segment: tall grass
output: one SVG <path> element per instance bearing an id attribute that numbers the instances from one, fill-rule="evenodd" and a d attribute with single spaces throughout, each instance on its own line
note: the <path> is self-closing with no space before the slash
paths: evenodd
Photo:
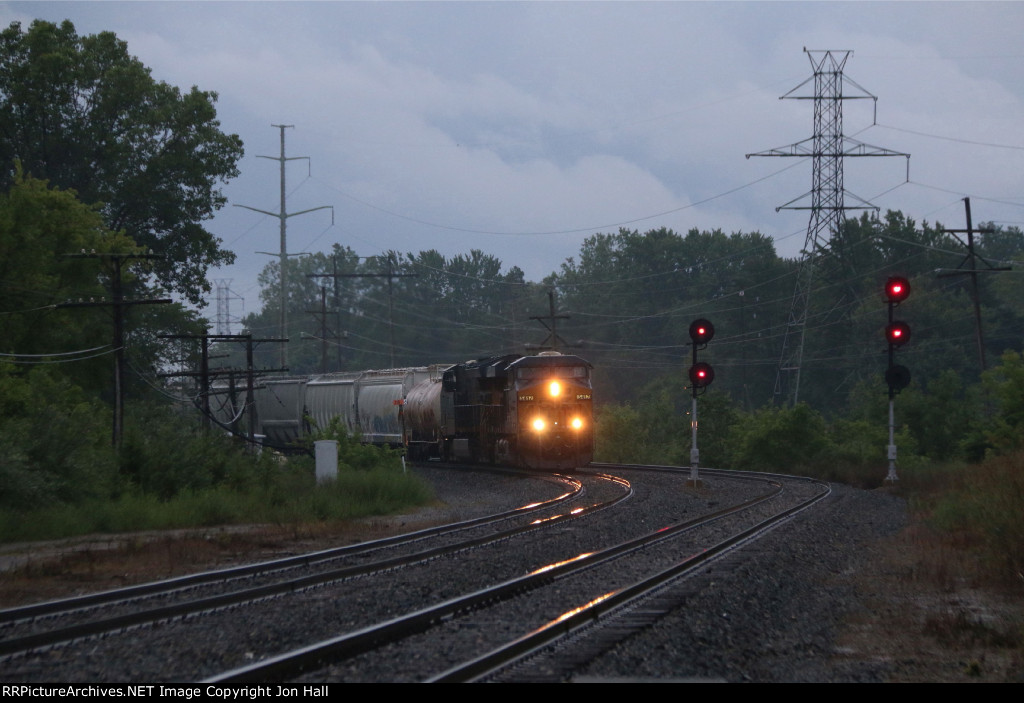
<path id="1" fill-rule="evenodd" d="M 338 480 L 318 485 L 308 472 L 282 467 L 279 476 L 267 484 L 242 490 L 224 485 L 196 490 L 186 490 L 166 500 L 152 494 L 134 491 L 109 500 L 92 500 L 78 504 L 67 504 L 21 511 L 0 510 L 0 542 L 41 540 L 95 533 L 111 533 L 235 524 L 289 524 L 336 521 L 392 513 L 428 502 L 433 497 L 429 487 L 415 476 L 388 468 L 363 471 L 341 471 Z"/>
<path id="2" fill-rule="evenodd" d="M 977 465 L 934 465 L 901 474 L 901 489 L 907 494 L 913 511 L 946 543 L 970 550 L 976 556 L 984 577 L 993 579 L 1005 585 L 1024 590 L 1024 451 L 991 458 Z"/>
<path id="3" fill-rule="evenodd" d="M 425 503 L 433 498 L 429 487 L 415 476 L 402 472 L 399 452 L 361 444 L 336 427 L 332 428 L 339 442 L 339 479 L 317 485 L 312 458 L 299 454 L 286 458 L 267 450 L 257 457 L 245 451 L 242 445 L 216 433 L 205 433 L 187 417 L 156 406 L 135 407 L 121 450 L 111 461 L 117 472 L 100 483 L 81 471 L 63 482 L 78 489 L 71 492 L 38 492 L 34 500 L 0 500 L 0 542 L 48 539 L 78 535 L 250 523 L 288 524 L 340 520 L 391 513 Z"/>

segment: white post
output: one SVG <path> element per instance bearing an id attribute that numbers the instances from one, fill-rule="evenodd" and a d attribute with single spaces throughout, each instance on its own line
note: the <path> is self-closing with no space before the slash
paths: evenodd
<path id="1" fill-rule="evenodd" d="M 696 484 L 699 480 L 698 463 L 699 465 L 699 451 L 697 443 L 697 400 L 695 396 L 692 399 L 691 422 L 691 450 L 690 454 L 691 468 L 690 480 Z"/>
<path id="2" fill-rule="evenodd" d="M 335 440 L 319 440 L 314 442 L 315 448 L 316 474 L 316 479 L 318 484 L 337 479 L 338 467 L 338 442 Z"/>
<path id="3" fill-rule="evenodd" d="M 894 398 L 890 394 L 889 405 L 889 423 L 888 427 L 889 435 L 889 441 L 887 454 L 888 458 L 888 474 L 885 480 L 888 484 L 898 481 L 898 477 L 896 473 L 895 467 L 897 456 L 897 449 L 894 440 Z"/>

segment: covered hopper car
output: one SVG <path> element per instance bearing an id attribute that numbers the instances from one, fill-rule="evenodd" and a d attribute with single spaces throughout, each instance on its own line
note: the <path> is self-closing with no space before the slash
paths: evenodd
<path id="1" fill-rule="evenodd" d="M 255 392 L 256 427 L 270 445 L 280 446 L 293 442 L 309 431 L 311 423 L 323 428 L 335 417 L 352 433 L 358 433 L 364 442 L 405 448 L 410 458 L 423 461 L 429 458 L 563 471 L 588 464 L 593 457 L 593 424 L 590 363 L 576 356 L 544 352 L 535 356 L 510 355 L 481 359 L 460 364 L 286 378 L 263 382 Z"/>

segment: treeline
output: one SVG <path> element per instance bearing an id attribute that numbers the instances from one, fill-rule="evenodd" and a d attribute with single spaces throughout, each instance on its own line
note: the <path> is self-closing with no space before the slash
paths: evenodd
<path id="1" fill-rule="evenodd" d="M 477 250 L 447 259 L 434 250 L 361 259 L 345 246 L 289 263 L 289 367 L 295 373 L 437 363 L 500 353 L 527 353 L 544 340 L 589 359 L 595 366 L 595 397 L 600 400 L 599 455 L 606 459 L 688 463 L 690 393 L 685 381 L 690 359 L 689 323 L 700 316 L 712 320 L 718 333 L 700 357 L 715 366 L 716 379 L 701 400 L 702 458 L 718 466 L 761 466 L 775 470 L 825 464 L 850 477 L 861 469 L 885 467 L 888 390 L 883 377 L 887 365 L 885 280 L 896 273 L 910 279 L 912 294 L 898 307 L 898 317 L 911 325 L 911 342 L 898 351 L 898 361 L 911 369 L 913 381 L 897 400 L 900 462 L 958 460 L 978 461 L 988 454 L 1013 452 L 1024 427 L 1024 380 L 1018 378 L 1024 326 L 1024 298 L 1018 274 L 992 272 L 976 277 L 987 370 L 982 368 L 970 278 L 965 273 L 966 247 L 940 225 L 918 224 L 898 212 L 847 220 L 812 270 L 797 407 L 792 407 L 794 373 L 777 373 L 800 261 L 779 256 L 771 239 L 761 234 L 690 230 L 684 235 L 665 228 L 595 235 L 541 283 L 526 282 L 521 271 Z M 1024 259 L 1024 236 L 1018 228 L 993 228 L 975 239 L 979 266 L 1005 267 Z M 262 272 L 264 309 L 244 321 L 255 335 L 277 335 L 280 306 L 277 263 Z M 265 350 L 264 364 L 274 366 L 276 349 Z M 533 320 L 548 317 L 553 299 L 558 319 Z M 549 327 L 557 326 L 557 340 L 549 339 Z M 310 311 L 330 309 L 326 317 Z"/>
<path id="2" fill-rule="evenodd" d="M 504 271 L 501 260 L 477 250 L 447 258 L 435 250 L 403 254 L 391 251 L 375 257 L 359 258 L 350 248 L 335 244 L 331 251 L 287 261 L 288 370 L 294 374 L 308 374 L 322 371 L 360 370 L 460 362 L 472 358 L 523 350 L 529 345 L 544 342 L 544 328 L 529 317 L 548 313 L 546 287 L 526 281 L 522 270 L 515 266 Z M 257 338 L 280 337 L 281 300 L 279 263 L 268 263 L 260 276 L 262 310 L 246 316 L 242 325 Z M 257 352 L 257 365 L 272 368 L 278 365 L 279 345 L 267 342 Z M 232 358 L 236 364 L 242 361 L 236 350 Z"/>
<path id="3" fill-rule="evenodd" d="M 229 522 L 344 517 L 424 501 L 427 493 L 403 476 L 394 457 L 381 457 L 393 471 L 352 471 L 345 484 L 326 491 L 316 488 L 311 467 L 295 461 L 286 467 L 204 428 L 194 407 L 199 399 L 194 384 L 166 378 L 167 370 L 200 367 L 198 344 L 168 343 L 161 335 L 202 336 L 209 322 L 181 304 L 155 304 L 173 294 L 197 304 L 210 289 L 207 270 L 235 259 L 204 226 L 225 200 L 218 185 L 236 175 L 243 144 L 238 136 L 221 131 L 215 108 L 216 94 L 195 89 L 185 92 L 156 79 L 112 32 L 80 37 L 72 24 L 35 21 L 27 29 L 17 22 L 0 31 L 0 540 L 52 537 L 85 532 L 160 528 Z M 113 423 L 115 396 L 125 399 L 124 426 Z M 124 355 L 121 389 L 115 381 L 114 357 Z"/>
<path id="4" fill-rule="evenodd" d="M 659 384 L 678 385 L 690 362 L 689 322 L 701 316 L 712 320 L 718 333 L 701 357 L 713 364 L 717 376 L 707 395 L 726 394 L 737 409 L 750 413 L 766 406 L 784 405 L 793 399 L 794 373 L 783 373 L 776 393 L 777 373 L 800 260 L 779 257 L 772 240 L 763 234 L 692 230 L 684 235 L 664 228 L 643 232 L 628 230 L 588 237 L 578 253 L 540 283 L 526 282 L 521 271 L 477 250 L 447 259 L 435 250 L 359 259 L 346 247 L 289 262 L 289 368 L 294 373 L 373 368 L 455 361 L 497 353 L 521 352 L 548 339 L 548 326 L 557 325 L 558 347 L 584 356 L 594 364 L 598 398 L 604 403 L 642 403 Z M 798 398 L 828 419 L 849 417 L 864 394 L 884 399 L 886 358 L 884 282 L 895 273 L 909 278 L 913 292 L 897 312 L 912 327 L 911 342 L 899 350 L 898 361 L 911 369 L 913 382 L 905 394 L 923 393 L 942 400 L 948 417 L 964 417 L 984 394 L 970 277 L 956 274 L 966 257 L 966 247 L 939 225 L 918 224 L 898 212 L 847 220 L 827 251 L 818 256 L 811 280 Z M 986 365 L 996 367 L 1005 351 L 1020 351 L 1024 334 L 1024 298 L 1019 275 L 1012 272 L 977 276 Z M 997 229 L 977 237 L 976 255 L 995 267 L 1024 259 L 1024 236 L 1018 228 Z M 246 317 L 246 327 L 256 336 L 277 336 L 280 310 L 277 263 L 269 264 L 261 276 L 263 311 Z M 562 319 L 537 321 L 549 315 L 549 292 Z M 273 367 L 277 349 L 267 346 L 263 362 Z"/>
<path id="5" fill-rule="evenodd" d="M 779 258 L 770 239 L 758 234 L 689 231 L 685 236 L 661 229 L 642 233 L 624 230 L 612 235 L 599 234 L 587 240 L 578 258 L 568 260 L 553 279 L 572 318 L 566 324 L 567 336 L 589 340 L 588 357 L 606 370 L 612 394 L 617 401 L 635 397 L 632 390 L 663 374 L 682 373 L 688 365 L 688 323 L 701 316 L 715 323 L 717 334 L 704 355 L 717 370 L 712 392 L 726 392 L 747 411 L 776 402 L 775 385 L 782 341 L 790 315 L 798 260 Z M 955 270 L 966 258 L 966 247 L 936 226 L 920 225 L 896 211 L 882 216 L 847 220 L 827 252 L 817 258 L 810 292 L 798 399 L 831 416 L 845 414 L 852 393 L 864 382 L 880 382 L 886 366 L 884 283 L 894 273 L 909 277 L 913 293 L 899 308 L 899 317 L 912 325 L 911 342 L 899 351 L 900 362 L 910 368 L 918 388 L 928 386 L 942 371 L 953 370 L 967 386 L 977 383 L 981 373 L 969 279 L 965 276 L 940 277 L 936 270 Z M 1024 307 L 1019 276 L 992 274 L 978 276 L 986 355 L 992 364 L 1008 349 L 1020 351 L 1024 323 Z M 979 237 L 978 253 L 997 266 L 1024 257 L 1024 235 L 1014 227 Z M 791 398 L 790 374 L 783 374 L 782 400 Z"/>

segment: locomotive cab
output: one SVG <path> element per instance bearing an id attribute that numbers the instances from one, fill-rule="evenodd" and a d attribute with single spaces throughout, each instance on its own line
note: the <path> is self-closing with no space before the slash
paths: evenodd
<path id="1" fill-rule="evenodd" d="M 542 353 L 541 355 L 521 358 L 512 364 L 509 369 L 514 378 L 513 396 L 509 404 L 511 412 L 517 419 L 517 444 L 518 464 L 532 468 L 551 469 L 570 469 L 589 464 L 593 455 L 593 420 L 590 364 L 579 357 L 554 353 Z"/>
<path id="2" fill-rule="evenodd" d="M 440 435 L 438 455 L 443 459 L 551 470 L 565 470 L 589 464 L 593 454 L 590 364 L 578 357 L 547 352 L 540 355 L 524 357 L 513 355 L 487 358 L 456 365 L 445 371 L 440 386 Z"/>

